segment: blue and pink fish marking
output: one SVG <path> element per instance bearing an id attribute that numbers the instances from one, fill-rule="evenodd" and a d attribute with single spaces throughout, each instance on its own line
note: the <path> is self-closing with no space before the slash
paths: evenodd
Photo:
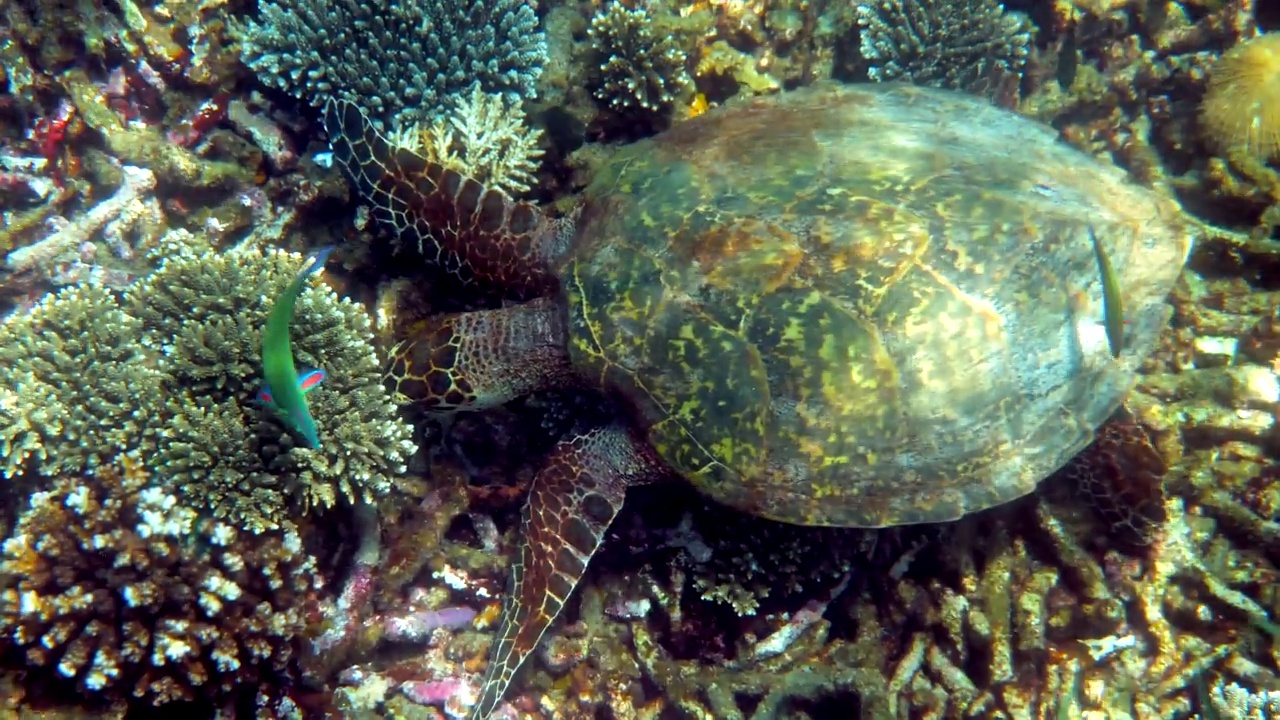
<path id="1" fill-rule="evenodd" d="M 291 344 L 290 327 L 297 299 L 308 276 L 322 268 L 333 248 L 328 247 L 319 251 L 312 262 L 284 289 L 272 307 L 262 338 L 262 359 L 264 384 L 258 398 L 268 406 L 274 408 L 291 430 L 301 437 L 305 446 L 311 448 L 319 447 L 318 429 L 306 401 L 306 394 L 320 384 L 325 378 L 324 370 L 310 369 L 300 372 L 295 369 Z"/>

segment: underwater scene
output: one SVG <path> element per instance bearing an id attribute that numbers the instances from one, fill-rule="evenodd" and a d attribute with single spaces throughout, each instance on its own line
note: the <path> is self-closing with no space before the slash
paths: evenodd
<path id="1" fill-rule="evenodd" d="M 0 719 L 799 720 L 1280 720 L 1280 3 L 1254 0 L 299 0 L 0 0 Z"/>

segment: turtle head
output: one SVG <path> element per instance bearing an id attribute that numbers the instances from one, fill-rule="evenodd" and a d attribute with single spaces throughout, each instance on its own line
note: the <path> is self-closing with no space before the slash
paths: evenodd
<path id="1" fill-rule="evenodd" d="M 421 252 L 466 282 L 475 281 L 527 296 L 539 295 L 554 285 L 552 266 L 564 251 L 573 232 L 573 219 L 555 221 L 531 203 L 515 200 L 497 188 L 489 188 L 457 171 L 389 142 L 353 102 L 330 99 L 324 109 L 324 122 L 335 161 L 372 211 L 372 217 L 407 242 L 416 242 Z"/>

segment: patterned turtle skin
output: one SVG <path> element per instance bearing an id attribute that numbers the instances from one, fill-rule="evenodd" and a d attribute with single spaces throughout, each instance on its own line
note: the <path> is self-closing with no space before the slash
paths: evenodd
<path id="1" fill-rule="evenodd" d="M 536 300 L 514 308 L 448 316 L 423 326 L 397 353 L 390 373 L 401 396 L 444 409 L 490 405 L 531 390 L 572 383 L 598 388 L 620 408 L 618 424 L 587 429 L 562 441 L 532 485 L 504 619 L 475 717 L 486 717 L 577 582 L 629 486 L 664 476 L 681 477 L 715 500 L 757 516 L 806 525 L 873 527 L 951 520 L 1023 496 L 1089 444 L 1097 428 L 1117 409 L 1170 316 L 1166 300 L 1192 244 L 1194 229 L 1171 199 L 1130 182 L 1123 173 L 1059 142 L 1050 129 L 964 94 L 892 84 L 817 86 L 720 108 L 620 150 L 594 178 L 574 215 L 558 222 L 456 174 L 391 148 L 347 108 L 326 113 L 336 157 L 380 218 L 466 279 L 501 284 Z M 1108 259 L 1124 298 L 1121 347 L 1108 345 L 1099 254 Z"/>
<path id="2" fill-rule="evenodd" d="M 1174 205 L 1057 140 L 1050 130 L 968 97 L 915 88 L 873 86 L 784 95 L 676 126 L 660 139 L 626 147 L 588 188 L 575 251 L 563 271 L 573 366 L 629 402 L 661 458 L 708 496 L 749 513 L 799 524 L 867 527 L 948 520 L 1022 496 L 1087 445 L 1136 380 L 1134 371 L 1169 318 L 1165 299 L 1187 254 L 1192 236 Z M 1129 321 L 1120 359 L 1110 356 L 1102 320 L 1101 280 L 1089 233 L 1096 233 L 1118 273 Z"/>

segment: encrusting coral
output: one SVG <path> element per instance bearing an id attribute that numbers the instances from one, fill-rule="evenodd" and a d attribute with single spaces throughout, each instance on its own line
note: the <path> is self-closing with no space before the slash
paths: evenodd
<path id="1" fill-rule="evenodd" d="M 10 538 L 4 542 L 0 570 L 0 645 L 16 648 L 28 666 L 47 670 L 96 700 L 139 698 L 156 705 L 181 700 L 204 699 L 220 705 L 259 685 L 286 682 L 294 673 L 308 596 L 320 587 L 314 564 L 292 526 L 255 536 L 199 514 L 173 496 L 163 476 L 151 477 L 134 457 L 125 457 L 85 475 L 59 475 L 48 490 L 35 493 Z"/>

